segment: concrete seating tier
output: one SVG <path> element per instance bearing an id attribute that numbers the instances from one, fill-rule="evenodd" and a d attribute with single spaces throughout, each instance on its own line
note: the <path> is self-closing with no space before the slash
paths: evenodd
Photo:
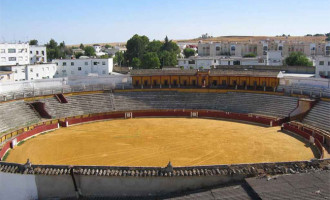
<path id="1" fill-rule="evenodd" d="M 241 113 L 250 113 L 276 117 L 287 117 L 292 110 L 297 106 L 297 98 L 293 97 L 248 93 L 237 93 L 233 92 L 227 93 L 197 93 L 163 92 L 126 92 L 124 93 L 114 93 L 115 110 L 134 110 L 157 109 L 201 109 L 218 110 Z"/>
<path id="2" fill-rule="evenodd" d="M 330 102 L 324 101 L 319 101 L 310 111 L 305 118 L 304 118 L 302 122 L 311 126 L 317 127 L 324 130 L 329 131 L 330 131 Z"/>
<path id="3" fill-rule="evenodd" d="M 30 124 L 35 123 L 41 120 L 38 114 L 27 104 L 22 100 L 18 101 L 17 101 L 2 103 L 0 105 L 0 133 L 13 129 L 26 126 Z"/>
<path id="4" fill-rule="evenodd" d="M 44 99 L 39 100 L 45 103 L 45 108 L 48 113 L 54 118 L 59 118 L 73 116 L 86 114 L 106 112 L 113 111 L 113 93 L 101 93 L 99 94 L 76 95 L 65 95 L 66 99 L 67 99 L 68 103 L 60 103 L 55 97 Z"/>

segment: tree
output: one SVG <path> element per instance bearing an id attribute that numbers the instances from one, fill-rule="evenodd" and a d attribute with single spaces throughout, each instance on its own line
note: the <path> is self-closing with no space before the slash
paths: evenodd
<path id="1" fill-rule="evenodd" d="M 81 43 L 79 48 L 83 50 L 85 49 L 83 48 L 85 48 L 83 44 Z"/>
<path id="2" fill-rule="evenodd" d="M 99 57 L 103 59 L 108 59 L 109 57 L 109 55 L 107 54 L 103 55 Z"/>
<path id="3" fill-rule="evenodd" d="M 29 45 L 38 45 L 38 40 L 34 39 L 29 41 Z"/>
<path id="4" fill-rule="evenodd" d="M 301 52 L 295 52 L 291 53 L 285 60 L 285 63 L 290 66 L 311 66 L 314 64 Z"/>
<path id="5" fill-rule="evenodd" d="M 120 65 L 118 66 L 121 66 L 124 60 L 124 56 L 123 52 L 118 51 L 118 52 L 115 53 L 114 62 L 118 64 Z"/>
<path id="6" fill-rule="evenodd" d="M 154 52 L 158 53 L 160 52 L 163 45 L 163 43 L 158 40 L 154 40 L 148 44 L 146 50 L 146 51 L 150 52 Z"/>
<path id="7" fill-rule="evenodd" d="M 249 53 L 243 56 L 243 57 L 247 58 L 251 57 L 255 57 L 257 56 L 253 53 Z"/>
<path id="8" fill-rule="evenodd" d="M 183 52 L 186 58 L 189 58 L 191 56 L 195 56 L 195 52 L 196 53 L 194 49 L 189 48 L 185 48 Z"/>
<path id="9" fill-rule="evenodd" d="M 88 46 L 84 48 L 85 51 L 85 55 L 88 56 L 95 56 L 96 54 L 95 55 L 95 50 L 92 46 Z"/>
<path id="10" fill-rule="evenodd" d="M 47 47 L 51 49 L 55 49 L 58 45 L 57 42 L 53 39 L 52 38 L 49 42 L 49 43 L 46 44 L 46 48 Z"/>
<path id="11" fill-rule="evenodd" d="M 112 45 L 107 44 L 106 43 L 105 48 L 108 49 L 113 46 L 110 46 Z"/>
<path id="12" fill-rule="evenodd" d="M 326 38 L 326 41 L 330 41 L 330 36 Z"/>
<path id="13" fill-rule="evenodd" d="M 159 61 L 160 59 L 161 65 L 162 67 L 167 66 L 175 66 L 177 63 L 177 56 L 175 52 L 163 51 L 161 51 L 159 57 Z"/>
<path id="14" fill-rule="evenodd" d="M 61 51 L 61 50 L 57 43 L 54 39 L 51 39 L 46 45 L 47 52 L 47 56 L 48 60 L 58 59 L 61 58 L 65 57 L 65 53 Z"/>
<path id="15" fill-rule="evenodd" d="M 172 51 L 176 53 L 177 54 L 181 53 L 180 52 L 180 49 L 177 44 L 171 41 L 169 41 L 167 35 L 165 38 L 165 41 L 162 47 L 162 50 L 168 51 Z"/>
<path id="16" fill-rule="evenodd" d="M 132 59 L 132 66 L 134 69 L 138 69 L 141 65 L 141 60 L 140 59 L 135 57 L 135 58 Z"/>
<path id="17" fill-rule="evenodd" d="M 143 58 L 141 57 L 145 54 L 147 45 L 148 45 L 149 41 L 148 37 L 144 36 L 140 36 L 136 34 L 133 37 L 128 40 L 126 46 L 127 50 L 125 56 L 126 54 L 126 59 L 130 62 L 128 63 L 132 63 L 132 59 L 136 57 L 139 58 Z"/>
<path id="18" fill-rule="evenodd" d="M 157 54 L 153 52 L 149 52 L 145 54 L 142 57 L 141 64 L 142 68 L 151 69 L 158 69 L 160 66 L 160 61 Z"/>
<path id="19" fill-rule="evenodd" d="M 75 54 L 75 58 L 77 58 L 77 59 L 82 56 L 83 56 L 83 53 L 82 52 L 78 52 L 76 53 Z"/>

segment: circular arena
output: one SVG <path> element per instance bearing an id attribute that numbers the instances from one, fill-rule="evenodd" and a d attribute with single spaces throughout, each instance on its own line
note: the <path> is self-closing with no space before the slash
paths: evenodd
<path id="1" fill-rule="evenodd" d="M 70 91 L 51 92 L 20 96 L 14 95 L 3 98 L 0 104 L 0 143 L 0 177 L 5 183 L 10 182 L 23 188 L 22 195 L 34 191 L 40 199 L 49 198 L 88 197 L 92 196 L 107 197 L 152 197 L 164 198 L 169 194 L 179 193 L 222 185 L 229 185 L 224 189 L 236 194 L 238 190 L 230 185 L 239 183 L 244 197 L 254 192 L 244 193 L 246 187 L 252 187 L 256 177 L 269 177 L 284 174 L 296 174 L 327 170 L 330 165 L 328 150 L 330 145 L 328 117 L 330 102 L 327 98 L 318 99 L 272 91 L 228 89 L 166 88 L 143 88 L 110 90 L 93 88 L 75 92 L 71 87 Z M 0 185 L 2 189 L 8 186 Z"/>
<path id="2" fill-rule="evenodd" d="M 168 118 L 138 118 L 127 120 L 122 119 L 82 124 L 56 130 L 28 140 L 11 151 L 6 161 L 24 164 L 28 158 L 36 164 L 75 165 L 98 165 L 121 166 L 165 166 L 170 161 L 175 166 L 213 165 L 220 164 L 254 163 L 305 160 L 309 160 L 318 156 L 313 146 L 295 136 L 281 132 L 279 127 L 268 127 L 245 123 L 210 119 Z"/>

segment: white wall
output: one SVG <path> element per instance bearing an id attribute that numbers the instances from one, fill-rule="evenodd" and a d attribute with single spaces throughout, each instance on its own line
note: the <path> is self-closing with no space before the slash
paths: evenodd
<path id="1" fill-rule="evenodd" d="M 16 174 L 6 173 L 0 172 L 0 199 L 7 200 L 31 200 L 38 199 L 38 194 L 37 187 L 34 175 L 28 175 Z"/>
<path id="2" fill-rule="evenodd" d="M 52 63 L 48 63 L 50 64 L 45 64 L 27 65 L 26 68 L 26 80 L 46 79 L 50 79 L 54 78 L 55 75 L 57 70 L 56 71 L 57 67 L 56 64 Z"/>
<path id="3" fill-rule="evenodd" d="M 44 46 L 31 45 L 29 48 L 30 48 L 29 52 L 30 56 L 30 64 L 39 63 L 45 63 L 47 62 L 47 58 L 46 47 Z"/>
<path id="4" fill-rule="evenodd" d="M 29 64 L 29 45 L 28 43 L 12 44 L 2 43 L 4 44 L 0 44 L 0 66 L 12 65 L 16 65 L 18 64 L 20 65 Z"/>
<path id="5" fill-rule="evenodd" d="M 330 78 L 330 56 L 317 56 L 315 62 L 315 77 L 320 78 L 321 76 L 324 77 Z"/>
<path id="6" fill-rule="evenodd" d="M 56 77 L 80 76 L 87 76 L 90 74 L 95 74 L 100 76 L 109 75 L 113 70 L 113 61 L 112 57 L 107 59 L 55 59 L 51 62 L 56 63 L 57 67 Z"/>

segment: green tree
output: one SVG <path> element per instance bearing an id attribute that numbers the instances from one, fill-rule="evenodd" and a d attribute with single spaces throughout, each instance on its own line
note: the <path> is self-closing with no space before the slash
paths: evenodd
<path id="1" fill-rule="evenodd" d="M 115 53 L 114 62 L 118 64 L 119 64 L 120 67 L 123 63 L 124 61 L 124 56 L 123 52 L 118 51 L 118 52 Z"/>
<path id="2" fill-rule="evenodd" d="M 177 44 L 172 41 L 169 41 L 167 35 L 165 38 L 165 41 L 162 47 L 162 50 L 168 51 L 172 51 L 176 53 L 177 54 L 181 53 L 180 52 L 180 49 Z"/>
<path id="3" fill-rule="evenodd" d="M 163 45 L 164 44 L 160 41 L 158 40 L 154 40 L 148 44 L 146 50 L 149 52 L 154 52 L 158 53 L 160 52 Z"/>
<path id="4" fill-rule="evenodd" d="M 107 54 L 103 55 L 99 57 L 103 59 L 108 59 L 109 57 L 109 55 Z"/>
<path id="5" fill-rule="evenodd" d="M 83 56 L 83 53 L 82 52 L 78 52 L 76 53 L 75 54 L 75 58 L 77 58 L 77 59 L 82 56 Z"/>
<path id="6" fill-rule="evenodd" d="M 132 59 L 136 57 L 139 58 L 141 58 L 144 53 L 146 52 L 146 48 L 149 42 L 149 41 L 148 37 L 144 36 L 140 36 L 136 34 L 133 37 L 128 40 L 126 46 L 127 50 L 125 55 L 127 60 L 130 62 L 128 63 L 132 63 Z"/>
<path id="7" fill-rule="evenodd" d="M 290 66 L 311 66 L 314 64 L 301 52 L 295 52 L 291 53 L 285 60 L 285 63 Z"/>
<path id="8" fill-rule="evenodd" d="M 161 65 L 162 67 L 167 66 L 173 66 L 177 65 L 177 56 L 175 52 L 163 51 L 161 51 L 159 57 L 159 61 L 160 59 Z"/>
<path id="9" fill-rule="evenodd" d="M 113 46 L 110 46 L 112 45 L 107 44 L 106 43 L 105 48 L 108 49 Z"/>
<path id="10" fill-rule="evenodd" d="M 186 58 L 189 58 L 191 56 L 195 56 L 195 52 L 196 53 L 194 49 L 189 48 L 185 48 L 183 52 Z"/>
<path id="11" fill-rule="evenodd" d="M 257 56 L 253 53 L 249 53 L 243 56 L 243 57 L 247 58 L 251 57 L 255 57 Z"/>
<path id="12" fill-rule="evenodd" d="M 29 45 L 38 45 L 38 40 L 34 39 L 29 41 Z"/>
<path id="13" fill-rule="evenodd" d="M 65 56 L 65 54 L 63 53 L 58 45 L 58 43 L 53 39 L 51 39 L 46 45 L 47 52 L 47 56 L 48 60 L 58 59 L 60 58 L 64 58 Z"/>
<path id="14" fill-rule="evenodd" d="M 83 44 L 81 43 L 79 48 L 83 50 L 85 49 L 83 48 L 85 48 Z"/>
<path id="15" fill-rule="evenodd" d="M 140 59 L 135 57 L 135 58 L 132 59 L 132 66 L 134 69 L 138 69 L 141 65 L 141 60 Z"/>
<path id="16" fill-rule="evenodd" d="M 95 53 L 95 49 L 91 46 L 87 46 L 83 49 L 85 50 L 85 55 L 88 56 L 95 56 L 96 54 Z"/>
<path id="17" fill-rule="evenodd" d="M 160 66 L 160 61 L 157 54 L 153 52 L 149 52 L 145 54 L 142 57 L 141 64 L 142 68 L 149 69 L 158 69 Z"/>

